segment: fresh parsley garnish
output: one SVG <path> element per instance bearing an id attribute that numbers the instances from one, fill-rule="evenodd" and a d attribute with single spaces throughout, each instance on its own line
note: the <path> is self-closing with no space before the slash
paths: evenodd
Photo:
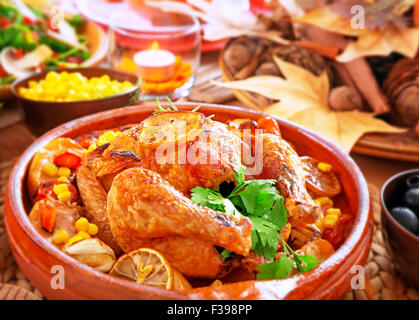
<path id="1" fill-rule="evenodd" d="M 224 249 L 220 254 L 223 261 L 226 261 L 232 254 L 232 252 L 228 250 Z"/>
<path id="2" fill-rule="evenodd" d="M 156 114 L 164 112 L 179 111 L 177 107 L 174 104 L 169 97 L 166 96 L 165 98 L 169 105 L 169 106 L 166 110 L 160 103 L 160 101 L 158 97 L 156 99 L 156 104 L 158 108 L 153 112 L 153 115 Z M 192 112 L 197 112 L 200 108 L 201 106 L 199 105 L 193 109 Z M 209 116 L 204 119 L 208 119 L 207 120 L 212 118 L 216 115 L 213 114 Z"/>
<path id="3" fill-rule="evenodd" d="M 315 257 L 308 255 L 302 255 L 298 254 L 280 237 L 279 237 L 282 242 L 285 255 L 279 259 L 273 262 L 269 263 L 264 263 L 256 268 L 261 272 L 257 274 L 257 280 L 276 279 L 282 279 L 288 277 L 292 271 L 295 263 L 296 269 L 300 272 L 305 272 L 310 270 L 314 268 L 319 262 Z"/>
<path id="4" fill-rule="evenodd" d="M 245 181 L 245 167 L 239 163 L 234 165 L 236 185 L 229 195 L 225 197 L 221 194 L 219 188 L 212 190 L 207 188 L 197 187 L 191 190 L 191 200 L 194 202 L 212 209 L 236 215 L 242 215 L 246 216 L 251 220 L 253 225 L 251 235 L 252 245 L 252 249 L 255 253 L 263 255 L 266 259 L 271 260 L 275 258 L 280 240 L 282 241 L 285 255 L 276 261 L 269 263 L 264 263 L 257 268 L 260 272 L 256 277 L 261 280 L 268 279 L 279 279 L 287 277 L 291 272 L 295 264 L 298 271 L 303 272 L 311 269 L 319 262 L 314 257 L 306 255 L 300 255 L 293 251 L 285 241 L 281 238 L 280 233 L 281 229 L 288 223 L 287 219 L 288 215 L 287 211 L 284 205 L 284 199 L 279 193 L 275 185 L 277 180 L 253 180 Z M 227 260 L 233 253 L 225 249 L 220 253 L 223 261 Z"/>
<path id="5" fill-rule="evenodd" d="M 240 164 L 236 164 L 234 168 L 236 172 L 235 176 L 236 186 L 228 196 L 224 197 L 219 191 L 219 189 L 213 190 L 207 188 L 197 187 L 192 190 L 191 198 L 193 202 L 197 203 L 215 210 L 229 213 L 236 216 L 245 215 L 253 222 L 252 235 L 252 248 L 257 254 L 262 254 L 268 259 L 273 259 L 278 247 L 278 238 L 281 228 L 286 225 L 288 215 L 283 203 L 284 200 L 274 185 L 276 180 L 255 180 L 245 181 L 245 167 Z"/>
<path id="6" fill-rule="evenodd" d="M 256 268 L 261 272 L 256 275 L 258 280 L 281 279 L 285 278 L 291 273 L 294 264 L 292 260 L 285 256 L 284 256 L 279 259 L 271 263 L 264 263 Z"/>

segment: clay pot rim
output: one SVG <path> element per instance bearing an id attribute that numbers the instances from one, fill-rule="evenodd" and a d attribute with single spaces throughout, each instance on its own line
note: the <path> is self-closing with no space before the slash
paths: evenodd
<path id="1" fill-rule="evenodd" d="M 16 218 L 18 224 L 44 252 L 55 256 L 66 265 L 79 272 L 92 277 L 98 281 L 105 282 L 113 286 L 119 286 L 133 292 L 140 292 L 141 288 L 160 296 L 164 296 L 169 299 L 194 299 L 199 298 L 199 292 L 195 289 L 185 292 L 179 292 L 139 285 L 125 280 L 116 278 L 95 270 L 76 261 L 47 242 L 35 229 L 30 222 L 23 200 L 26 196 L 23 191 L 26 186 L 26 175 L 31 160 L 38 149 L 47 142 L 61 136 L 71 137 L 70 132 L 77 128 L 88 126 L 94 122 L 99 127 L 101 120 L 110 118 L 115 114 L 122 115 L 126 118 L 121 119 L 120 123 L 129 123 L 129 117 L 136 115 L 138 106 L 131 106 L 102 112 L 80 118 L 61 125 L 43 135 L 33 142 L 19 158 L 10 173 L 7 193 L 9 197 L 10 210 Z M 362 243 L 369 240 L 363 237 L 371 226 L 372 214 L 370 210 L 369 192 L 366 181 L 358 167 L 352 159 L 330 140 L 291 122 L 273 117 L 283 127 L 291 127 L 310 140 L 317 140 L 336 157 L 339 161 L 345 165 L 346 169 L 354 174 L 354 184 L 357 190 L 358 204 L 358 210 L 354 213 L 355 217 L 351 232 L 339 249 L 330 257 L 321 263 L 313 270 L 285 279 L 279 280 L 249 281 L 256 285 L 261 282 L 280 283 L 283 289 L 279 295 L 285 297 L 298 287 L 307 285 L 319 278 L 324 271 L 329 271 L 335 264 L 344 264 L 347 258 L 351 256 Z M 205 108 L 243 112 L 259 118 L 267 114 L 252 110 L 243 110 L 243 108 L 208 104 L 201 104 L 200 112 L 205 112 Z M 196 107 L 196 103 L 181 102 L 177 104 L 179 109 L 190 110 Z M 152 111 L 155 106 L 141 106 L 141 108 Z M 238 283 L 231 283 L 224 286 L 233 286 Z M 12 231 L 7 229 L 8 233 Z"/>
<path id="2" fill-rule="evenodd" d="M 380 200 L 382 208 L 382 213 L 383 211 L 386 219 L 391 222 L 390 227 L 396 230 L 404 236 L 408 238 L 413 241 L 417 243 L 419 249 L 419 236 L 415 235 L 402 226 L 391 214 L 389 209 L 386 204 L 385 193 L 391 184 L 396 182 L 401 179 L 413 174 L 419 174 L 419 169 L 411 169 L 409 170 L 403 171 L 394 175 L 387 180 L 384 184 L 381 190 L 380 196 Z"/>

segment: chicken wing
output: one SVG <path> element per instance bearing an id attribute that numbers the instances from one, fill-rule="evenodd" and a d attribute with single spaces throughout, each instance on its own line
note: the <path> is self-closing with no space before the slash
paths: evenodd
<path id="1" fill-rule="evenodd" d="M 195 239 L 223 247 L 244 256 L 248 255 L 251 248 L 251 231 L 252 225 L 249 219 L 245 217 L 237 218 L 228 214 L 197 205 L 172 186 L 158 174 L 150 170 L 142 168 L 133 168 L 124 171 L 116 177 L 108 194 L 107 205 L 107 215 L 111 230 L 120 247 L 126 252 L 139 248 L 147 241 L 158 238 L 168 238 L 179 237 Z M 190 255 L 196 254 L 196 248 L 190 246 Z M 176 255 L 176 252 L 161 252 L 165 254 Z M 207 268 L 202 264 L 203 269 Z"/>
<path id="2" fill-rule="evenodd" d="M 106 210 L 107 192 L 110 188 L 115 176 L 122 171 L 128 168 L 141 165 L 141 160 L 136 155 L 130 152 L 119 152 L 111 153 L 107 159 L 104 159 L 103 153 L 107 148 L 107 144 L 99 147 L 95 150 L 84 155 L 81 165 L 77 168 L 77 183 L 79 191 L 85 207 L 85 215 L 89 220 L 97 225 L 99 229 L 98 237 L 112 248 L 116 254 L 122 253 L 110 230 L 106 215 Z"/>
<path id="3" fill-rule="evenodd" d="M 77 183 L 79 191 L 85 207 L 85 215 L 89 221 L 96 224 L 99 230 L 97 236 L 104 242 L 112 248 L 117 255 L 121 253 L 121 250 L 114 238 L 110 229 L 107 219 L 106 204 L 107 198 L 107 194 L 105 189 L 86 164 L 82 163 L 77 170 Z"/>
<path id="4" fill-rule="evenodd" d="M 288 143 L 277 135 L 269 134 L 263 134 L 263 168 L 261 173 L 256 177 L 259 179 L 274 179 L 278 180 L 277 187 L 280 193 L 285 199 L 285 206 L 289 215 L 289 222 L 294 226 L 304 223 L 314 223 L 320 215 L 320 208 L 314 202 L 308 193 L 305 184 L 305 173 L 300 159 L 298 155 Z"/>

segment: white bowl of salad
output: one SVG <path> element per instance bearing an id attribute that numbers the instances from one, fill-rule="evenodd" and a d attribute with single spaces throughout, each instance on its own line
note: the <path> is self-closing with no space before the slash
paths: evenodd
<path id="1" fill-rule="evenodd" d="M 2 0 L 0 4 L 0 101 L 8 100 L 12 97 L 10 89 L 10 85 L 17 79 L 28 76 L 36 72 L 50 70 L 96 66 L 105 58 L 108 46 L 108 41 L 105 33 L 100 27 L 93 23 L 85 20 L 79 15 L 68 15 L 55 10 L 41 10 L 25 3 L 20 0 Z"/>

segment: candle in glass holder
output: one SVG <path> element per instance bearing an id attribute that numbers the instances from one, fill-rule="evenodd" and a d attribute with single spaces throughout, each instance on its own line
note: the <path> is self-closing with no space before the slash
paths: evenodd
<path id="1" fill-rule="evenodd" d="M 139 75 L 142 79 L 146 81 L 157 82 L 162 82 L 169 81 L 173 76 L 175 71 L 174 66 L 176 58 L 174 54 L 166 50 L 160 49 L 151 49 L 138 52 L 134 55 L 133 59 L 136 65 L 136 69 Z"/>

